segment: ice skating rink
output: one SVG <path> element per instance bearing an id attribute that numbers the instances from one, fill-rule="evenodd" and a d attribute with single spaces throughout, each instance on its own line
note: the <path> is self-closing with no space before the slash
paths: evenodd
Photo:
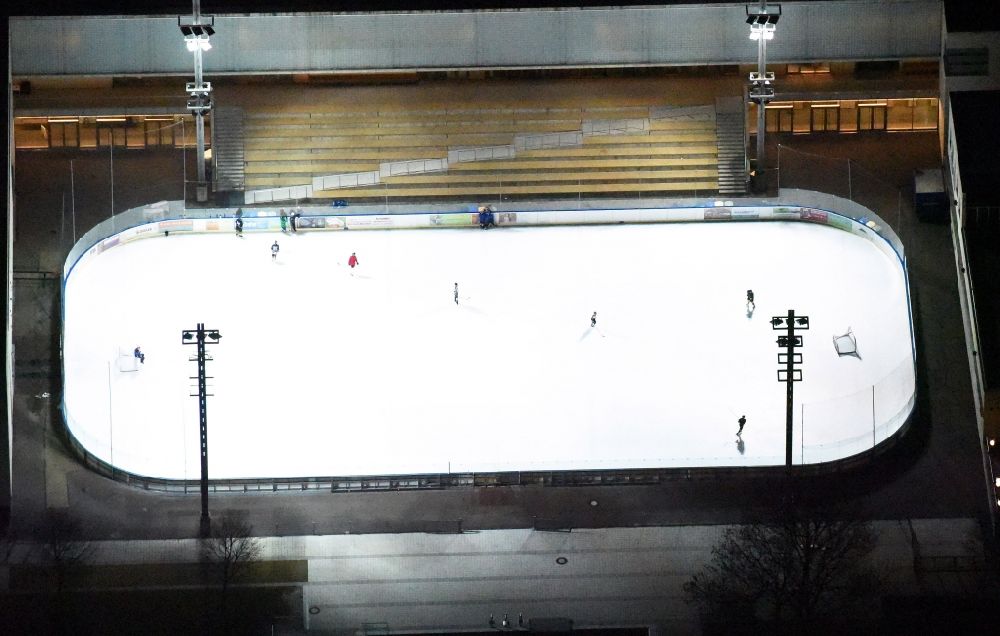
<path id="1" fill-rule="evenodd" d="M 894 433 L 912 409 L 914 376 L 906 285 L 901 265 L 863 238 L 827 226 L 798 222 L 727 222 L 525 228 L 333 231 L 296 234 L 176 235 L 132 241 L 80 262 L 66 281 L 64 313 L 65 410 L 71 431 L 91 453 L 127 471 L 147 476 L 196 479 L 199 475 L 199 433 L 193 346 L 182 346 L 181 331 L 201 323 L 222 333 L 221 343 L 209 346 L 209 477 L 232 478 L 784 464 L 785 450 L 785 385 L 777 381 L 777 335 L 768 320 L 791 309 L 812 319 L 804 341 L 803 381 L 795 385 L 794 463 L 828 461 L 861 452 Z M 831 340 L 851 326 L 862 357 L 838 357 Z M 131 352 L 138 344 L 147 359 L 130 372 Z M 744 296 L 753 288 L 757 309 L 748 313 Z M 736 437 L 737 418 L 747 415 L 742 440 Z M 269 247 L 276 238 L 282 250 L 273 263 Z M 361 262 L 355 271 L 346 266 L 352 251 Z"/>

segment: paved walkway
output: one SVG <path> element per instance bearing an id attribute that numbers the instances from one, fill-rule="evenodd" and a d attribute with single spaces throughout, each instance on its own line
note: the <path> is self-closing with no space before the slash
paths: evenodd
<path id="1" fill-rule="evenodd" d="M 682 586 L 711 559 L 711 551 L 727 527 L 716 524 L 645 528 L 619 528 L 547 532 L 528 530 L 497 530 L 452 534 L 389 534 L 297 536 L 261 539 L 262 559 L 307 562 L 307 577 L 289 584 L 302 586 L 302 617 L 307 629 L 349 635 L 365 624 L 380 625 L 395 631 L 484 630 L 491 613 L 499 623 L 505 614 L 516 624 L 519 614 L 525 622 L 570 617 L 577 628 L 655 626 L 664 634 L 699 634 L 698 609 L 686 602 Z M 897 594 L 960 592 L 975 597 L 983 595 L 983 555 L 969 539 L 979 532 L 975 522 L 966 518 L 876 522 L 878 543 L 872 555 L 873 563 L 885 576 L 890 589 Z M 160 564 L 198 563 L 198 540 L 97 541 L 93 561 L 95 580 L 105 581 L 98 589 L 111 589 L 115 580 L 97 575 L 102 566 L 128 565 L 134 579 L 144 580 L 143 565 L 157 573 Z M 172 586 L 149 584 L 142 589 L 160 589 Z"/>

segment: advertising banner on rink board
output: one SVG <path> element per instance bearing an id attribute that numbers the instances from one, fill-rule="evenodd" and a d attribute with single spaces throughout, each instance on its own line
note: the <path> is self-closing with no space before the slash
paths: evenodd
<path id="1" fill-rule="evenodd" d="M 800 216 L 800 208 L 796 207 L 776 207 L 771 209 L 771 218 L 778 220 L 799 220 Z"/>
<path id="2" fill-rule="evenodd" d="M 99 243 L 91 250 L 91 254 L 97 255 L 101 253 L 106 250 L 118 245 L 120 243 L 120 239 L 118 235 L 116 235 Z"/>
<path id="3" fill-rule="evenodd" d="M 194 219 L 176 219 L 178 220 L 161 221 L 157 223 L 157 232 L 190 232 L 194 230 Z"/>
<path id="4" fill-rule="evenodd" d="M 745 220 L 756 220 L 760 219 L 760 213 L 757 209 L 751 208 L 741 208 L 720 207 L 704 209 L 704 220 L 732 220 L 736 221 Z"/>
<path id="5" fill-rule="evenodd" d="M 838 215 L 827 215 L 827 224 L 833 227 L 849 232 L 851 232 L 853 228 L 852 220 Z"/>
<path id="6" fill-rule="evenodd" d="M 800 208 L 800 220 L 826 224 L 828 221 L 829 214 L 825 211 L 812 208 Z"/>
<path id="7" fill-rule="evenodd" d="M 393 226 L 393 220 L 391 216 L 387 215 L 367 215 L 363 216 L 356 216 L 346 217 L 347 229 L 356 228 L 379 227 L 384 227 L 388 228 Z"/>
<path id="8" fill-rule="evenodd" d="M 243 228 L 244 232 L 251 231 L 260 231 L 272 229 L 276 229 L 280 227 L 280 220 L 276 218 L 264 217 L 259 217 L 247 218 L 245 216 L 243 220 L 244 226 Z"/>
<path id="9" fill-rule="evenodd" d="M 343 217 L 325 216 L 304 216 L 296 218 L 296 227 L 301 230 L 306 229 L 317 229 L 340 230 L 345 229 L 345 221 Z"/>
<path id="10" fill-rule="evenodd" d="M 129 242 L 139 239 L 156 236 L 156 224 L 145 224 L 121 233 L 116 236 L 120 245 Z"/>
<path id="11" fill-rule="evenodd" d="M 433 214 L 429 215 L 429 221 L 431 226 L 438 226 L 461 227 L 468 226 L 470 227 L 478 225 L 478 213 L 457 213 L 455 214 Z"/>
<path id="12" fill-rule="evenodd" d="M 732 217 L 732 211 L 728 208 L 709 208 L 704 210 L 704 220 L 730 220 Z"/>

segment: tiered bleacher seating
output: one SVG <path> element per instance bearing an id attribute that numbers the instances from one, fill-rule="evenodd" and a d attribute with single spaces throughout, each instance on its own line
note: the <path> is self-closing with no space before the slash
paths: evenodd
<path id="1" fill-rule="evenodd" d="M 502 106 L 491 103 L 455 104 L 452 109 L 433 105 L 403 109 L 395 105 L 366 104 L 366 110 L 326 107 L 322 104 L 267 105 L 245 110 L 246 189 L 251 190 L 310 184 L 318 176 L 378 171 L 381 163 L 425 159 L 447 159 L 451 150 L 489 147 L 510 147 L 510 154 L 501 159 L 450 162 L 446 171 L 386 175 L 385 169 L 376 185 L 313 191 L 313 199 L 404 199 L 501 197 L 506 198 L 580 195 L 705 192 L 718 190 L 718 164 L 714 115 L 710 108 L 699 116 L 669 117 L 670 108 L 628 105 L 595 107 L 582 100 L 578 107 Z M 549 143 L 553 133 L 575 133 L 555 143 Z"/>

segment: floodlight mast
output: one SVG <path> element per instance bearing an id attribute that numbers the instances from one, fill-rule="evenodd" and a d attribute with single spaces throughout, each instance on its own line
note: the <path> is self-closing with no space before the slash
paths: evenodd
<path id="1" fill-rule="evenodd" d="M 198 184 L 196 188 L 196 196 L 198 203 L 207 201 L 208 187 L 206 175 L 204 116 L 209 113 L 212 105 L 210 93 L 211 85 L 203 81 L 202 53 L 211 48 L 210 36 L 214 34 L 214 17 L 210 17 L 204 22 L 200 12 L 200 0 L 193 0 L 193 10 L 191 18 L 179 17 L 178 24 L 185 39 L 186 48 L 194 55 L 194 82 L 187 84 L 188 99 L 187 108 L 193 112 L 196 121 L 197 171 Z"/>
<path id="2" fill-rule="evenodd" d="M 197 323 L 196 329 L 188 329 L 182 330 L 182 345 L 197 345 L 197 355 L 189 360 L 197 363 L 198 375 L 191 378 L 198 380 L 198 392 L 192 397 L 198 397 L 199 405 L 199 418 L 201 473 L 200 479 L 201 503 L 200 534 L 204 538 L 208 538 L 211 529 L 208 505 L 208 472 L 207 397 L 211 396 L 207 391 L 206 361 L 211 359 L 206 352 L 206 344 L 216 344 L 222 336 L 217 329 L 206 329 L 203 323 Z M 212 341 L 206 343 L 206 337 Z"/>
<path id="3" fill-rule="evenodd" d="M 767 5 L 765 0 L 760 0 L 759 6 L 751 10 L 751 5 L 746 5 L 747 21 L 751 28 L 750 39 L 758 42 L 758 71 L 750 74 L 750 83 L 749 100 L 757 104 L 758 118 L 757 128 L 756 159 L 753 174 L 757 177 L 754 181 L 756 192 L 766 190 L 765 163 L 766 105 L 774 96 L 774 76 L 766 71 L 766 53 L 767 41 L 773 39 L 777 22 L 781 14 L 781 5 Z"/>
<path id="4" fill-rule="evenodd" d="M 795 353 L 795 347 L 802 347 L 804 340 L 802 336 L 796 335 L 796 331 L 809 329 L 809 317 L 796 314 L 794 310 L 790 309 L 785 316 L 775 316 L 771 318 L 772 329 L 776 331 L 785 330 L 785 336 L 778 336 L 777 341 L 779 348 L 785 349 L 784 353 L 778 353 L 778 363 L 785 365 L 784 369 L 778 368 L 778 381 L 786 383 L 786 469 L 790 471 L 793 464 L 793 411 L 794 382 L 802 381 L 802 372 L 794 366 L 802 363 L 802 354 Z"/>

